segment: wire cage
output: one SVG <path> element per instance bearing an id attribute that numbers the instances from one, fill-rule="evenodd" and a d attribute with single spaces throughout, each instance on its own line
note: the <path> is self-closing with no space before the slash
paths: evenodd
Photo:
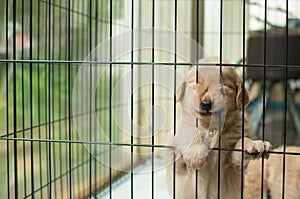
<path id="1" fill-rule="evenodd" d="M 248 116 L 252 138 L 270 141 L 276 150 L 268 152 L 273 159 L 278 158 L 275 177 L 268 169 L 268 160 L 261 159 L 256 166 L 258 190 L 251 190 L 247 184 L 247 167 L 241 166 L 241 186 L 237 198 L 300 198 L 300 170 L 295 164 L 300 163 L 299 136 L 300 131 L 299 108 L 300 97 L 299 93 L 300 61 L 299 57 L 300 19 L 299 13 L 300 3 L 296 0 L 281 1 L 235 0 L 87 0 L 0 0 L 0 107 L 1 112 L 0 127 L 1 158 L 0 175 L 0 198 L 177 198 L 175 188 L 176 179 L 175 171 L 170 178 L 166 178 L 166 167 L 177 163 L 165 163 L 167 152 L 175 148 L 171 145 L 172 137 L 177 134 L 176 127 L 178 121 L 180 106 L 176 101 L 176 93 L 190 68 L 194 65 L 201 67 L 197 60 L 208 56 L 231 60 L 231 64 L 220 61 L 215 64 L 221 72 L 223 67 L 233 66 L 249 90 L 250 102 L 248 107 L 242 109 L 243 121 L 241 133 L 244 137 L 244 122 Z M 236 151 L 232 148 L 217 147 L 211 149 L 219 151 L 219 158 L 224 151 Z M 218 198 L 223 198 L 218 185 L 216 192 Z M 168 194 L 167 181 L 171 181 L 173 185 Z M 196 189 L 195 198 L 200 198 Z M 217 171 L 219 181 L 222 176 Z"/>

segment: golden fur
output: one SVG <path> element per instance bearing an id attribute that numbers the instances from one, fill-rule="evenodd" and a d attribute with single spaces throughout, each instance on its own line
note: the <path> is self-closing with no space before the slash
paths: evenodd
<path id="1" fill-rule="evenodd" d="M 266 199 L 267 191 L 268 189 L 272 199 L 282 199 L 283 171 L 283 154 L 271 154 L 269 159 L 264 161 L 264 185 L 263 194 Z M 285 155 L 285 191 L 284 198 L 289 199 L 300 199 L 300 155 Z M 261 160 L 257 160 L 250 162 L 245 175 L 245 190 L 247 195 L 246 199 L 256 199 L 261 198 L 261 183 L 262 175 L 261 171 L 262 169 L 262 164 Z M 286 146 L 286 152 L 300 153 L 300 147 L 292 146 Z M 283 152 L 283 145 L 273 150 L 279 152 Z"/>
<path id="2" fill-rule="evenodd" d="M 218 151 L 209 149 L 212 140 L 209 135 L 213 114 L 208 116 L 204 110 L 199 109 L 199 104 L 205 100 L 210 100 L 214 102 L 212 106 L 211 112 L 220 112 L 224 106 L 224 102 L 226 102 L 226 115 L 224 125 L 221 134 L 221 148 L 242 150 L 242 108 L 249 103 L 248 92 L 244 87 L 241 79 L 232 67 L 222 67 L 222 78 L 224 86 L 224 91 L 220 83 L 220 73 L 212 72 L 220 69 L 214 66 L 199 66 L 198 75 L 196 73 L 196 67 L 193 67 L 189 72 L 186 80 L 179 89 L 178 100 L 181 104 L 182 110 L 182 115 L 177 127 L 177 133 L 172 142 L 175 150 L 173 151 L 176 157 L 175 180 L 176 199 L 195 199 L 197 189 L 197 198 L 204 199 L 214 199 L 218 197 Z M 241 197 L 241 177 L 242 151 L 220 151 L 220 195 L 222 199 L 233 199 Z M 254 159 L 253 153 L 260 157 L 272 148 L 270 143 L 259 140 L 254 141 L 249 138 L 249 130 L 246 119 L 244 125 L 244 151 L 244 167 L 248 164 L 251 159 Z M 173 166 L 168 167 L 169 192 L 173 195 Z M 195 125 L 197 117 L 198 123 L 198 129 L 195 134 L 188 132 L 194 130 L 188 125 Z M 192 139 L 190 146 L 189 144 L 185 139 Z M 196 171 L 198 178 L 196 184 Z M 214 147 L 219 147 L 217 143 Z M 208 60 L 202 60 L 200 63 Z"/>
<path id="3" fill-rule="evenodd" d="M 244 191 L 245 199 L 261 199 L 261 194 L 263 194 L 263 199 L 267 199 L 267 194 L 268 190 L 267 183 L 268 177 L 269 175 L 267 167 L 268 163 L 265 159 L 264 162 L 264 168 L 263 173 L 262 172 L 262 159 L 256 159 L 258 160 L 254 160 L 250 161 L 245 171 L 245 181 Z M 262 178 L 261 177 L 264 173 L 263 184 L 263 189 L 261 189 L 262 181 L 261 183 Z"/>

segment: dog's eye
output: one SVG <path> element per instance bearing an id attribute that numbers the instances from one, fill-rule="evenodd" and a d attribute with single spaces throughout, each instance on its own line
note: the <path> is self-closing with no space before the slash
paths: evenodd
<path id="1" fill-rule="evenodd" d="M 223 89 L 225 93 L 229 94 L 227 95 L 232 95 L 235 91 L 236 90 L 229 85 L 224 85 L 223 88 L 225 89 Z"/>

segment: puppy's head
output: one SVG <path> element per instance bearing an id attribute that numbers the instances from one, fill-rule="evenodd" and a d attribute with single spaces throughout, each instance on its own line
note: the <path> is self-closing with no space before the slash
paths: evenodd
<path id="1" fill-rule="evenodd" d="M 215 66 L 200 66 L 194 67 L 189 71 L 186 81 L 179 88 L 177 101 L 181 102 L 182 108 L 189 111 L 194 116 L 200 120 L 201 125 L 208 129 L 212 116 L 215 116 L 225 111 L 227 116 L 231 114 L 235 111 L 241 111 L 243 106 L 247 105 L 249 101 L 248 92 L 244 87 L 241 79 L 236 72 L 232 67 L 222 67 L 222 74 L 220 74 L 220 68 Z"/>

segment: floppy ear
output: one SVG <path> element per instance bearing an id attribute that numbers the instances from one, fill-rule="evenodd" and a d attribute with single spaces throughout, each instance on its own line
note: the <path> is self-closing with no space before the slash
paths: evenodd
<path id="1" fill-rule="evenodd" d="M 179 88 L 177 93 L 177 97 L 176 102 L 177 102 L 181 101 L 184 96 L 185 91 L 186 87 L 186 81 L 184 81 Z"/>
<path id="2" fill-rule="evenodd" d="M 249 103 L 249 97 L 247 89 L 243 86 L 242 82 L 239 82 L 237 86 L 237 90 L 236 101 L 237 106 L 239 110 L 242 110 L 242 106 L 246 107 Z M 244 105 L 243 103 L 244 100 Z M 244 97 L 243 95 L 244 93 Z"/>

